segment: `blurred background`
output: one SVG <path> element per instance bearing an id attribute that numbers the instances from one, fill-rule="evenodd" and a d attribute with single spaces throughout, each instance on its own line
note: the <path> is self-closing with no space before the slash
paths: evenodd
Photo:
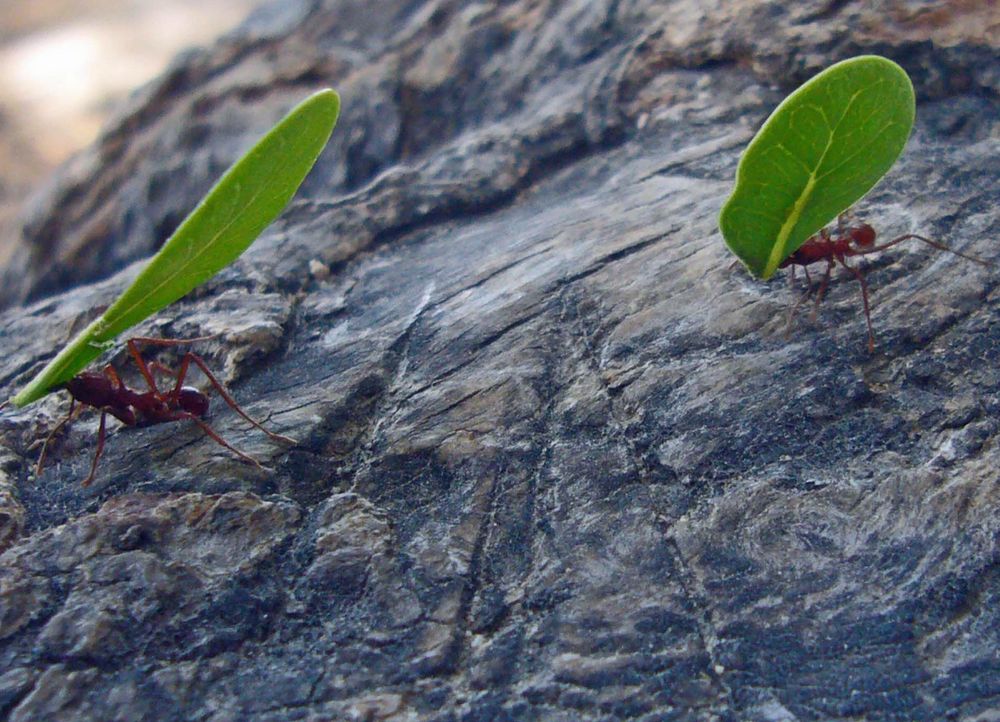
<path id="1" fill-rule="evenodd" d="M 16 219 L 24 201 L 55 167 L 93 140 L 118 102 L 138 87 L 160 74 L 178 52 L 190 47 L 207 44 L 241 22 L 263 0 L 2 0 L 0 19 L 0 266 L 4 265 L 17 239 Z"/>

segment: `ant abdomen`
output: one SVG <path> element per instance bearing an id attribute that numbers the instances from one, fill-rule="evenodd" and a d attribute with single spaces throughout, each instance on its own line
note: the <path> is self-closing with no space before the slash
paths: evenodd
<path id="1" fill-rule="evenodd" d="M 209 400 L 207 396 L 196 388 L 184 386 L 178 392 L 177 401 L 179 408 L 200 418 L 204 418 L 207 415 L 209 407 Z"/>

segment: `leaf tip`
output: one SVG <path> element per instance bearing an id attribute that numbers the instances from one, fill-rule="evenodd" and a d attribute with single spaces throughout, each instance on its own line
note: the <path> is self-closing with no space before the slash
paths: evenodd
<path id="1" fill-rule="evenodd" d="M 316 92 L 300 104 L 303 106 L 309 105 L 318 109 L 322 109 L 326 111 L 332 126 L 338 118 L 341 104 L 339 94 L 331 88 L 326 88 Z"/>

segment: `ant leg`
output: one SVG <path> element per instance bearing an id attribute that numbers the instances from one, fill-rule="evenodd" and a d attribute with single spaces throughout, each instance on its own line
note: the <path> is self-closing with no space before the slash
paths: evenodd
<path id="1" fill-rule="evenodd" d="M 807 286 L 805 291 L 801 294 L 796 302 L 790 307 L 786 322 L 785 337 L 789 338 L 791 334 L 791 330 L 794 318 L 798 309 L 805 300 L 810 296 L 812 288 L 812 282 L 807 267 L 803 266 L 807 281 Z M 794 281 L 795 277 L 795 266 L 790 266 L 789 281 L 790 288 L 794 293 L 795 289 Z"/>
<path id="2" fill-rule="evenodd" d="M 82 403 L 78 408 L 76 398 L 72 399 L 69 411 L 65 417 L 51 430 L 44 442 L 36 464 L 36 470 L 35 468 L 36 477 L 40 476 L 42 470 L 48 447 L 54 438 L 62 428 L 72 421 L 72 419 L 82 411 L 84 407 Z"/>
<path id="3" fill-rule="evenodd" d="M 809 266 L 803 266 L 802 271 L 806 276 L 806 295 L 808 296 L 812 291 L 812 276 L 809 275 Z M 795 275 L 794 266 L 792 266 L 792 275 Z"/>
<path id="4" fill-rule="evenodd" d="M 171 379 L 175 379 L 179 375 L 177 371 L 161 363 L 154 361 L 152 361 L 147 364 L 152 371 L 157 371 L 165 376 L 169 376 Z"/>
<path id="5" fill-rule="evenodd" d="M 222 333 L 217 333 L 211 335 L 181 339 L 171 339 L 156 337 L 134 337 L 129 339 L 139 344 L 168 347 L 171 346 L 186 345 L 194 343 L 212 340 L 220 337 Z"/>
<path id="6" fill-rule="evenodd" d="M 96 452 L 93 459 L 90 472 L 86 478 L 82 483 L 83 487 L 89 486 L 95 476 L 98 462 L 103 452 L 106 438 L 106 421 L 107 409 L 102 409 L 99 426 Z"/>
<path id="7" fill-rule="evenodd" d="M 887 242 L 867 249 L 853 251 L 852 255 L 863 255 L 881 251 L 896 245 L 906 240 L 915 239 L 919 240 L 939 250 L 949 252 L 986 267 L 993 265 L 987 261 L 951 248 L 941 243 L 917 234 L 905 234 Z"/>
<path id="8" fill-rule="evenodd" d="M 807 288 L 803 299 L 808 296 L 812 294 L 813 290 L 813 282 L 809 271 L 808 266 L 803 266 L 803 270 L 806 280 L 806 284 Z"/>
<path id="9" fill-rule="evenodd" d="M 211 438 L 218 444 L 231 451 L 245 461 L 254 465 L 262 469 L 267 469 L 258 460 L 239 450 L 227 442 L 204 421 L 194 414 L 184 411 L 176 411 L 172 418 L 178 420 L 185 419 L 189 419 L 195 423 Z"/>
<path id="10" fill-rule="evenodd" d="M 189 352 L 184 357 L 180 369 L 177 374 L 178 380 L 174 390 L 175 394 L 179 392 L 190 362 L 194 362 L 200 369 L 229 406 L 252 425 L 276 440 L 295 445 L 299 443 L 295 439 L 270 431 L 259 422 L 255 420 L 246 413 L 229 393 L 221 382 L 216 378 L 202 358 L 196 354 Z"/>
<path id="11" fill-rule="evenodd" d="M 140 354 L 138 345 L 142 344 L 158 346 L 174 346 L 209 340 L 216 338 L 221 334 L 213 334 L 213 335 L 183 339 L 169 339 L 153 337 L 134 337 L 128 340 L 127 345 L 129 352 L 151 390 L 161 401 L 166 400 L 159 390 L 149 368 L 154 364 L 147 364 Z M 167 368 L 154 362 L 155 366 L 161 369 Z M 171 370 L 170 374 L 175 375 Z"/>
<path id="12" fill-rule="evenodd" d="M 828 257 L 828 263 L 815 298 L 811 318 L 814 322 L 818 314 L 819 306 L 828 287 L 834 265 L 834 261 Z"/>
<path id="13" fill-rule="evenodd" d="M 846 210 L 837 215 L 837 228 L 838 236 L 842 238 L 845 234 L 850 220 L 850 213 Z"/>
<path id="14" fill-rule="evenodd" d="M 838 261 L 857 278 L 861 286 L 863 298 L 863 302 L 867 325 L 868 333 L 868 347 L 869 353 L 874 353 L 874 335 L 871 321 L 868 289 L 866 280 L 862 272 L 858 269 L 847 264 L 843 257 L 838 257 Z"/>
<path id="15" fill-rule="evenodd" d="M 120 378 L 116 371 L 111 364 L 107 364 L 103 369 L 104 375 L 120 390 L 124 389 L 125 385 Z"/>
<path id="16" fill-rule="evenodd" d="M 127 341 L 128 351 L 139 370 L 153 394 L 161 401 L 165 400 L 158 388 L 147 364 L 139 352 L 136 342 L 137 339 L 131 339 Z"/>

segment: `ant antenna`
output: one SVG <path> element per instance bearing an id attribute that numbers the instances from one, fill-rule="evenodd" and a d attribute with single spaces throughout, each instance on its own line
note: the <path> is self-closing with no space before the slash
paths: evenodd
<path id="1" fill-rule="evenodd" d="M 859 251 L 856 251 L 855 255 L 864 255 L 887 249 L 909 239 L 917 239 L 939 250 L 945 251 L 954 254 L 985 267 L 989 267 L 995 264 L 990 262 L 952 248 L 941 243 L 917 234 L 905 234 L 883 244 Z"/>

